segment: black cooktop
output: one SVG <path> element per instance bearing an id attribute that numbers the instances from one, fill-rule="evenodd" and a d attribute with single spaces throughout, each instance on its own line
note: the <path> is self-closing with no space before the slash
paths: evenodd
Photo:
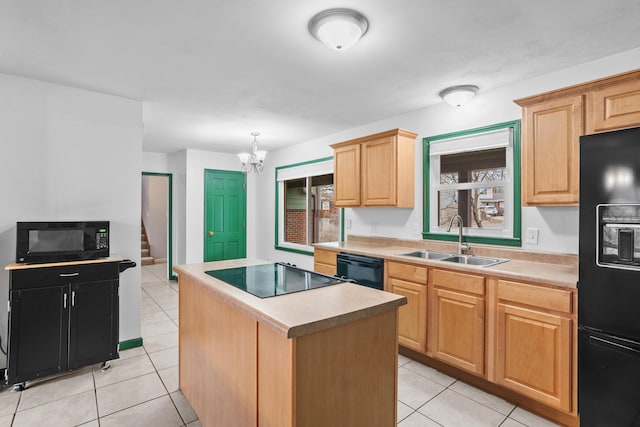
<path id="1" fill-rule="evenodd" d="M 341 283 L 337 278 L 301 269 L 287 264 L 276 263 L 206 271 L 207 274 L 222 281 L 261 298 L 265 298 L 323 287 Z"/>

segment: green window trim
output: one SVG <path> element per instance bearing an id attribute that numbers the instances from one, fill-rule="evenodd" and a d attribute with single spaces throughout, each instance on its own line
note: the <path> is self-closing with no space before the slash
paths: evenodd
<path id="1" fill-rule="evenodd" d="M 497 245 L 518 247 L 522 246 L 521 233 L 521 146 L 520 142 L 521 136 L 521 120 L 515 120 L 472 129 L 423 138 L 423 231 L 422 235 L 423 239 L 447 241 L 457 241 L 458 237 L 457 233 L 448 234 L 430 233 L 430 184 L 429 180 L 430 172 L 429 144 L 433 141 L 459 137 L 477 133 L 482 133 L 511 127 L 513 134 L 513 234 L 512 238 L 484 236 L 464 236 L 466 241 L 471 243 Z"/>
<path id="2" fill-rule="evenodd" d="M 280 193 L 278 181 L 278 171 L 284 169 L 301 166 L 333 160 L 333 156 L 307 161 L 281 166 L 275 168 L 275 241 L 274 248 L 277 250 L 300 254 L 309 256 L 313 256 L 315 252 L 298 249 L 280 245 L 279 238 L 279 203 Z M 344 208 L 340 208 L 340 239 L 344 241 Z"/>

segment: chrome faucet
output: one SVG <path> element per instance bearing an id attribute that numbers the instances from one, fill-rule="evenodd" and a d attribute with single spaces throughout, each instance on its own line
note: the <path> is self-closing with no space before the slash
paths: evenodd
<path id="1" fill-rule="evenodd" d="M 468 245 L 462 243 L 463 233 L 463 229 L 464 225 L 463 222 L 463 218 L 459 215 L 455 215 L 451 218 L 446 232 L 450 232 L 453 224 L 454 220 L 458 220 L 459 233 L 458 244 L 458 248 L 457 252 L 461 255 L 466 251 L 470 249 Z"/>

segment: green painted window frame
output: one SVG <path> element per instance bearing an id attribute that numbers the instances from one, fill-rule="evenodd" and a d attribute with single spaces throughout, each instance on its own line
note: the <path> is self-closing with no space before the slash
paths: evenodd
<path id="1" fill-rule="evenodd" d="M 471 236 L 465 235 L 465 240 L 470 243 L 485 244 L 519 247 L 522 245 L 521 232 L 521 145 L 521 120 L 515 120 L 472 129 L 423 138 L 423 231 L 422 235 L 423 239 L 447 241 L 457 241 L 458 233 L 441 234 L 443 233 L 430 233 L 430 184 L 429 180 L 430 172 L 429 143 L 434 141 L 453 138 L 502 129 L 511 128 L 513 137 L 513 211 L 513 234 L 511 238 L 482 236 Z"/>
<path id="2" fill-rule="evenodd" d="M 167 276 L 169 280 L 177 280 L 177 276 L 173 272 L 173 234 L 172 230 L 173 220 L 173 203 L 172 199 L 173 197 L 172 182 L 173 178 L 172 173 L 141 172 L 143 176 L 159 176 L 168 178 L 168 226 L 167 232 L 168 238 L 167 258 L 168 266 Z"/>
<path id="3" fill-rule="evenodd" d="M 275 241 L 274 248 L 278 250 L 300 254 L 304 255 L 313 256 L 314 252 L 283 246 L 279 243 L 279 230 L 280 224 L 279 211 L 280 191 L 277 176 L 278 178 L 278 171 L 284 169 L 303 166 L 310 164 L 324 162 L 333 160 L 333 156 L 323 158 L 280 166 L 275 168 Z M 340 208 L 340 240 L 344 240 L 344 208 Z"/>

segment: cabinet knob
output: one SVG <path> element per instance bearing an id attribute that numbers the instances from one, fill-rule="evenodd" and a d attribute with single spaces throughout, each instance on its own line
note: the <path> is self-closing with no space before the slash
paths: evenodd
<path id="1" fill-rule="evenodd" d="M 212 231 L 208 231 L 208 236 L 210 237 L 214 236 L 214 232 Z"/>

